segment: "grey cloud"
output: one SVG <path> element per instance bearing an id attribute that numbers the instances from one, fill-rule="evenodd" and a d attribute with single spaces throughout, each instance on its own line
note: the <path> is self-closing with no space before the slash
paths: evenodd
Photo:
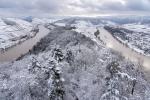
<path id="1" fill-rule="evenodd" d="M 150 1 L 148 0 L 124 0 L 125 4 L 120 3 L 122 2 L 116 2 L 119 0 L 112 0 L 114 1 L 110 0 L 105 0 L 107 1 L 103 0 L 98 0 L 99 1 L 94 3 L 96 4 L 93 3 L 85 2 L 87 0 L 80 0 L 82 4 L 71 4 L 72 6 L 76 6 L 80 7 L 78 6 L 85 8 L 91 8 L 91 10 L 94 8 L 99 10 L 100 11 L 104 10 L 107 11 L 150 11 Z M 96 1 L 96 0 L 92 0 L 95 1 Z"/>
<path id="2" fill-rule="evenodd" d="M 3 11 L 3 10 L 7 12 L 11 11 L 10 12 L 10 13 L 14 12 L 14 13 L 18 12 L 16 13 L 25 13 L 25 12 L 29 14 L 33 14 L 34 16 L 34 13 L 39 14 L 46 13 L 50 13 L 48 14 L 54 13 L 54 14 L 59 12 L 60 9 L 63 9 L 64 5 L 63 7 L 63 3 L 68 3 L 62 0 L 0 0 L 0 7 L 1 11 Z M 0 12 L 0 13 L 4 13 L 6 12 Z"/>
<path id="3" fill-rule="evenodd" d="M 6 13 L 23 15 L 23 14 L 30 15 L 38 15 L 46 13 L 49 14 L 61 14 L 63 11 L 63 14 L 68 14 L 76 11 L 74 10 L 80 8 L 85 10 L 87 14 L 88 13 L 93 13 L 93 12 L 98 14 L 102 12 L 107 12 L 109 13 L 114 12 L 118 13 L 123 12 L 123 13 L 127 11 L 138 11 L 149 12 L 150 10 L 150 1 L 148 0 L 124 0 L 125 4 L 120 3 L 122 2 L 117 2 L 120 0 L 0 0 L 0 15 L 2 15 Z M 68 8 L 68 6 L 73 7 L 73 9 Z M 79 11 L 75 13 L 83 13 Z M 76 2 L 73 1 L 78 1 Z"/>
<path id="4" fill-rule="evenodd" d="M 150 1 L 148 0 L 129 0 L 131 1 L 128 0 L 127 5 L 128 8 L 130 8 L 130 10 L 134 10 L 139 11 L 137 10 L 144 11 L 150 11 Z"/>

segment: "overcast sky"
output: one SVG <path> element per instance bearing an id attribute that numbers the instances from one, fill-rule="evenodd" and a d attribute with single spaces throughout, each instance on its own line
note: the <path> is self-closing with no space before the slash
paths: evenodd
<path id="1" fill-rule="evenodd" d="M 104 15 L 123 14 L 136 14 L 140 15 L 145 14 L 149 14 L 150 10 L 150 0 L 0 0 L 0 16 L 41 16 L 60 15 L 84 15 L 89 16 L 100 15 Z"/>

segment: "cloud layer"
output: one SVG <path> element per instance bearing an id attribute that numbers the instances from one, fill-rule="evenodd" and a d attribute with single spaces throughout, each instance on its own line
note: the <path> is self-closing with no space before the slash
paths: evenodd
<path id="1" fill-rule="evenodd" d="M 3 16 L 12 16 L 16 15 L 20 16 L 33 15 L 37 16 L 54 15 L 89 15 L 110 14 L 116 13 L 117 14 L 124 13 L 122 14 L 131 12 L 134 13 L 140 13 L 144 12 L 146 13 L 150 12 L 150 1 L 148 0 L 0 0 L 0 15 Z"/>

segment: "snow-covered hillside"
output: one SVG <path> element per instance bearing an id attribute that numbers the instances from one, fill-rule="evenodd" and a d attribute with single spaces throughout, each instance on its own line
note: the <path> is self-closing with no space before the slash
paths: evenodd
<path id="1" fill-rule="evenodd" d="M 137 24 L 133 23 L 135 24 L 125 24 L 121 27 L 128 29 L 129 30 L 131 30 L 135 32 L 139 32 L 150 33 L 150 26 L 146 24 Z"/>
<path id="2" fill-rule="evenodd" d="M 34 26 L 30 23 L 21 19 L 15 18 L 1 18 L 0 21 L 0 49 L 3 50 L 13 46 L 19 43 L 28 39 L 29 38 L 33 37 L 35 34 L 35 32 L 31 31 L 36 27 L 32 27 Z"/>
<path id="3" fill-rule="evenodd" d="M 54 23 L 56 21 L 60 20 L 62 18 L 33 18 L 32 21 L 33 24 L 41 24 L 50 23 Z"/>
<path id="4" fill-rule="evenodd" d="M 79 17 L 70 17 L 72 18 L 67 18 L 60 20 L 59 20 L 54 23 L 59 24 L 72 25 L 76 26 L 80 25 L 78 26 L 86 26 L 84 25 L 88 26 L 92 26 L 99 27 L 106 25 L 112 25 L 110 26 L 118 25 L 116 23 L 111 21 L 100 18 L 93 18 Z"/>

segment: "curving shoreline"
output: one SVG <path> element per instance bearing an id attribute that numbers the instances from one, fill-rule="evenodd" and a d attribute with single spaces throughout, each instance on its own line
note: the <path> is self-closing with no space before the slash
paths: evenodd
<path id="1" fill-rule="evenodd" d="M 35 37 L 38 32 L 34 32 L 36 33 L 33 33 L 33 36 L 24 38 L 19 40 L 19 41 L 10 46 L 5 48 L 4 50 L 4 48 L 0 48 L 0 53 L 4 53 L 8 51 L 10 49 L 18 45 L 19 45 L 28 40 Z"/>
<path id="2" fill-rule="evenodd" d="M 131 60 L 133 62 L 141 64 L 143 66 L 145 67 L 143 68 L 150 69 L 150 64 L 149 60 L 150 62 L 150 58 L 149 56 L 145 56 L 138 53 L 133 50 L 127 46 L 122 43 L 120 43 L 122 42 L 117 40 L 119 39 L 117 39 L 109 32 L 105 29 L 103 28 L 99 29 L 102 31 L 100 35 L 105 43 L 106 43 L 107 47 L 108 47 L 115 50 L 116 51 L 120 52 L 125 58 Z"/>
<path id="3" fill-rule="evenodd" d="M 35 36 L 31 38 L 28 39 L 28 40 L 21 43 L 8 49 L 6 52 L 2 53 L 0 53 L 0 62 L 14 61 L 15 60 L 22 55 L 28 52 L 29 52 L 29 50 L 33 48 L 34 45 L 36 45 L 36 43 L 40 41 L 41 37 L 42 38 L 49 33 L 49 29 L 45 28 L 44 25 L 39 25 L 39 32 L 37 32 Z"/>
<path id="4" fill-rule="evenodd" d="M 118 43 L 119 42 L 127 47 L 131 49 L 137 53 L 144 56 L 150 57 L 150 54 L 145 52 L 145 49 L 144 51 L 141 47 L 141 49 L 137 47 L 129 42 L 125 42 L 128 41 L 129 41 L 125 35 L 121 34 L 123 32 L 119 30 L 119 28 L 118 29 L 116 28 L 111 27 L 107 26 L 104 26 L 104 30 L 105 28 L 117 41 L 118 39 Z M 122 29 L 128 33 L 132 33 L 135 32 L 127 29 L 120 28 L 121 29 Z M 118 37 L 116 33 L 120 34 L 119 33 L 124 37 L 119 36 L 118 34 Z M 123 39 L 121 38 L 125 38 L 125 40 Z"/>

